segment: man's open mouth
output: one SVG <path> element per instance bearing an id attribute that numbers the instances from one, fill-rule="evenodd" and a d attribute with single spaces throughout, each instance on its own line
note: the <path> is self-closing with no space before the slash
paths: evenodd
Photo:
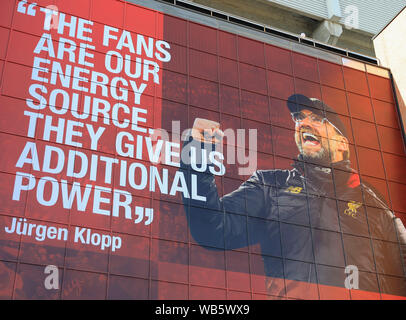
<path id="1" fill-rule="evenodd" d="M 320 144 L 320 142 L 319 138 L 315 135 L 311 133 L 307 132 L 302 132 L 302 139 L 304 144 L 310 144 L 315 146 Z"/>

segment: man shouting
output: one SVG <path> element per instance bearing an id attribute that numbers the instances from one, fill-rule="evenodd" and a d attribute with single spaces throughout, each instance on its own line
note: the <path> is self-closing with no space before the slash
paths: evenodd
<path id="1" fill-rule="evenodd" d="M 260 245 L 266 276 L 266 284 L 269 295 L 285 296 L 289 291 L 308 284 L 318 284 L 406 296 L 405 258 L 406 254 L 406 231 L 400 219 L 396 218 L 380 196 L 369 186 L 361 182 L 356 171 L 351 169 L 349 144 L 345 127 L 335 112 L 320 100 L 296 94 L 288 99 L 287 105 L 295 125 L 294 138 L 299 151 L 299 155 L 291 170 L 258 170 L 236 190 L 219 198 L 214 176 L 209 171 L 195 172 L 185 160 L 181 167 L 189 173 L 187 182 L 189 186 L 191 173 L 197 176 L 199 193 L 206 201 L 183 198 L 184 205 L 191 234 L 198 243 L 214 250 L 221 249 L 231 250 L 256 244 Z M 192 132 L 183 146 L 200 150 L 221 141 L 222 132 L 218 123 L 203 119 L 196 119 Z M 348 267 L 357 273 L 352 282 L 348 281 Z M 197 152 L 191 153 L 200 156 L 205 153 Z"/>

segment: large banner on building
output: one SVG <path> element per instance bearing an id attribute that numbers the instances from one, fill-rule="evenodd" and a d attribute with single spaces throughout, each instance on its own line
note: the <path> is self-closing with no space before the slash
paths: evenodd
<path id="1" fill-rule="evenodd" d="M 0 296 L 4 299 L 309 299 L 389 299 L 406 297 L 405 163 L 406 159 L 388 70 L 349 60 L 337 64 L 119 0 L 25 1 L 3 0 L 0 12 Z"/>

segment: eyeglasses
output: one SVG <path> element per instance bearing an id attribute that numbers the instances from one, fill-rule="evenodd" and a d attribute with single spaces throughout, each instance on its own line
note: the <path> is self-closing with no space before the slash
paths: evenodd
<path id="1" fill-rule="evenodd" d="M 303 122 L 306 118 L 309 118 L 312 122 L 314 126 L 318 127 L 322 126 L 325 122 L 327 122 L 333 126 L 340 135 L 344 136 L 340 130 L 325 117 L 322 117 L 314 113 L 306 114 L 302 112 L 292 112 L 291 115 L 294 122 L 299 123 Z"/>
<path id="2" fill-rule="evenodd" d="M 294 122 L 299 123 L 303 122 L 306 118 L 308 118 L 313 122 L 315 126 L 320 126 L 326 122 L 324 121 L 329 121 L 325 117 L 323 118 L 318 115 L 311 113 L 306 115 L 305 113 L 301 112 L 292 112 L 291 114 Z"/>

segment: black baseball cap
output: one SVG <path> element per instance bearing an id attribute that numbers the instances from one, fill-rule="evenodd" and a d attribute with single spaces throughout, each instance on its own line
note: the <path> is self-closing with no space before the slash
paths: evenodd
<path id="1" fill-rule="evenodd" d="M 320 100 L 315 98 L 310 98 L 304 95 L 300 94 L 293 94 L 288 98 L 287 105 L 291 113 L 298 112 L 304 110 L 308 110 L 325 118 L 339 130 L 343 136 L 347 137 L 347 130 L 345 126 L 339 117 L 332 108 Z"/>

